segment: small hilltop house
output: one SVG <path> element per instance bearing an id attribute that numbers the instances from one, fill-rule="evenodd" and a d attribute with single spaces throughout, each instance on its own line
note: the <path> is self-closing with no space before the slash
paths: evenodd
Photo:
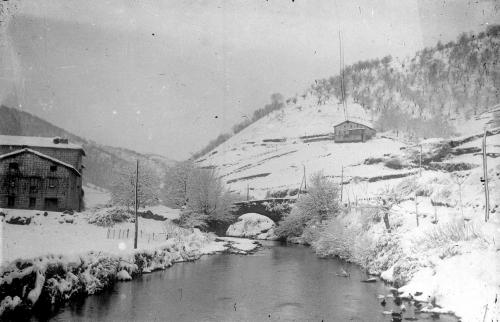
<path id="1" fill-rule="evenodd" d="M 364 124 L 357 122 L 346 120 L 334 126 L 334 140 L 336 143 L 349 142 L 364 142 L 375 136 L 376 132 L 373 128 Z"/>
<path id="2" fill-rule="evenodd" d="M 74 210 L 78 211 L 82 210 L 83 204 L 82 173 L 83 168 L 82 157 L 86 154 L 80 145 L 69 143 L 67 139 L 57 138 L 14 136 L 0 135 L 0 208 L 33 209 L 55 211 Z"/>

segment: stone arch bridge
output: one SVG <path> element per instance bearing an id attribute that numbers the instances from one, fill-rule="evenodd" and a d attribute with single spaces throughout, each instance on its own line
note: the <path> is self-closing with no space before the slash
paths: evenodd
<path id="1" fill-rule="evenodd" d="M 246 213 L 257 213 L 268 217 L 277 223 L 282 219 L 285 214 L 289 213 L 292 204 L 295 202 L 296 198 L 267 198 L 269 199 L 252 200 L 235 202 L 230 213 L 234 218 L 229 222 L 222 223 L 218 222 L 211 223 L 210 229 L 220 236 L 224 236 L 227 229 L 230 225 L 237 221 L 237 218 Z"/>
<path id="2" fill-rule="evenodd" d="M 277 223 L 282 219 L 284 215 L 289 213 L 292 205 L 296 200 L 296 198 L 269 198 L 267 199 L 251 200 L 238 202 L 234 203 L 232 213 L 236 219 L 240 216 L 247 213 L 257 213 L 268 217 Z"/>

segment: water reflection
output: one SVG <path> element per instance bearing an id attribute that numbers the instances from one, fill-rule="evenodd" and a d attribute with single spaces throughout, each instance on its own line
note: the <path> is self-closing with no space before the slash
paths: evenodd
<path id="1" fill-rule="evenodd" d="M 264 249 L 251 256 L 227 255 L 208 256 L 192 263 L 180 263 L 164 271 L 146 275 L 127 283 L 118 283 L 111 291 L 76 302 L 63 308 L 51 318 L 56 321 L 271 321 L 390 321 L 390 317 L 381 314 L 383 310 L 397 309 L 390 300 L 385 308 L 381 307 L 376 295 L 389 293 L 387 289 L 382 283 L 368 284 L 359 282 L 366 277 L 359 269 L 336 260 L 319 259 L 307 248 L 299 246 L 267 245 Z M 346 268 L 352 273 L 350 278 L 335 276 L 342 266 Z M 418 315 L 419 321 L 431 320 L 430 315 Z M 441 316 L 441 321 L 457 321 L 451 317 Z M 411 310 L 405 315 L 409 318 L 414 316 Z M 35 316 L 32 320 L 44 320 Z"/>

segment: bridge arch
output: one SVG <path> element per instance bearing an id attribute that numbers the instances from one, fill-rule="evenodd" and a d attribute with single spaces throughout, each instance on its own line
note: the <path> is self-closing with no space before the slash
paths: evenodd
<path id="1" fill-rule="evenodd" d="M 270 199 L 252 200 L 248 201 L 236 202 L 234 205 L 232 213 L 236 219 L 240 216 L 247 213 L 257 213 L 267 217 L 277 223 L 282 220 L 284 216 L 290 212 L 291 206 L 295 201 L 295 199 L 289 198 L 272 198 Z"/>

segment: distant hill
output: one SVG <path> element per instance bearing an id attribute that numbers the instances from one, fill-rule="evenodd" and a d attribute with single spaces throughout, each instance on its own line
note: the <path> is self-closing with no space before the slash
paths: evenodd
<path id="1" fill-rule="evenodd" d="M 0 134 L 7 135 L 33 136 L 52 137 L 58 136 L 68 138 L 70 142 L 82 145 L 86 154 L 84 158 L 84 183 L 90 183 L 103 188 L 110 189 L 117 176 L 119 176 L 123 169 L 133 167 L 137 158 L 141 164 L 147 165 L 156 171 L 159 177 L 163 177 L 167 168 L 175 162 L 161 155 L 147 154 L 142 154 L 128 149 L 101 145 L 93 141 L 82 138 L 52 124 L 36 116 L 20 110 L 4 106 L 0 106 Z"/>

